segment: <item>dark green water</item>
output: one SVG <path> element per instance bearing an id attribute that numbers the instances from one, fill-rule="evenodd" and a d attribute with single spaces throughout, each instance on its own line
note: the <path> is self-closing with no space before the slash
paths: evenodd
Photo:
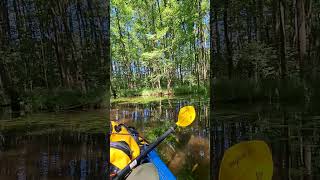
<path id="1" fill-rule="evenodd" d="M 17 118 L 13 118 L 7 113 L 3 115 L 0 121 L 0 179 L 6 180 L 17 179 L 21 180 L 30 179 L 106 179 L 105 170 L 106 162 L 105 125 L 106 113 L 102 111 L 92 111 L 88 112 L 47 113 L 28 115 L 24 117 Z"/>
<path id="2" fill-rule="evenodd" d="M 274 167 L 274 171 L 273 180 L 303 180 L 320 179 L 320 138 L 319 134 L 320 128 L 320 112 L 318 107 L 308 107 L 300 105 L 284 104 L 228 104 L 214 106 L 215 112 L 215 122 L 212 131 L 212 136 L 214 139 L 214 145 L 212 155 L 215 155 L 211 162 L 215 162 L 215 167 L 217 167 L 224 151 L 231 146 L 241 141 L 259 139 L 267 142 L 272 152 Z M 217 168 L 212 171 L 217 176 Z"/>
<path id="3" fill-rule="evenodd" d="M 214 175 L 218 175 L 218 168 L 224 151 L 233 145 L 242 141 L 253 140 L 263 140 L 268 144 L 272 153 L 274 165 L 274 171 L 273 180 L 280 180 L 286 179 L 297 180 L 303 180 L 320 179 L 320 134 L 320 112 L 317 106 L 312 107 L 292 104 L 218 104 L 213 107 L 215 122 L 212 123 L 211 132 L 211 136 L 214 140 L 212 146 L 213 151 L 209 153 L 209 135 L 208 118 L 209 114 L 208 103 L 206 100 L 198 99 L 191 99 L 187 100 L 174 100 L 157 102 L 145 104 L 118 104 L 113 106 L 112 119 L 128 123 L 133 126 L 137 127 L 139 131 L 147 137 L 154 137 L 152 129 L 158 129 L 163 130 L 173 124 L 177 116 L 178 110 L 181 106 L 190 104 L 195 106 L 197 110 L 197 118 L 195 122 L 191 127 L 177 132 L 172 141 L 167 141 L 158 148 L 158 151 L 169 167 L 179 179 L 209 179 L 209 158 L 216 168 L 211 170 Z"/>
<path id="4" fill-rule="evenodd" d="M 317 106 L 309 107 L 290 104 L 218 104 L 213 107 L 215 116 L 211 129 L 211 136 L 215 139 L 212 145 L 213 151 L 209 152 L 209 129 L 208 123 L 209 112 L 207 100 L 194 98 L 186 100 L 165 100 L 141 104 L 124 103 L 112 105 L 111 114 L 111 119 L 121 121 L 133 126 L 151 141 L 173 124 L 177 118 L 179 108 L 185 105 L 195 105 L 197 112 L 197 119 L 191 126 L 184 129 L 178 129 L 175 135 L 171 136 L 156 149 L 178 179 L 209 179 L 210 160 L 218 167 L 224 151 L 233 145 L 241 141 L 259 139 L 267 142 L 272 152 L 274 164 L 273 180 L 315 180 L 320 179 L 320 112 Z M 105 134 L 106 124 L 105 119 L 106 113 L 103 109 L 98 111 L 35 114 L 13 119 L 9 113 L 2 112 L 0 123 L 0 179 L 103 179 L 106 154 Z M 214 175 L 218 175 L 218 168 L 211 170 Z"/>

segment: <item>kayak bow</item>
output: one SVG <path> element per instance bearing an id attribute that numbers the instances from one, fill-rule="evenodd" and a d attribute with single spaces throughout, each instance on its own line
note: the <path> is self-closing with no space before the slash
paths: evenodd
<path id="1" fill-rule="evenodd" d="M 155 165 L 158 172 L 159 178 L 161 180 L 173 180 L 177 179 L 175 177 L 170 170 L 166 165 L 161 159 L 158 155 L 155 150 L 152 150 L 148 155 L 148 159 Z"/>

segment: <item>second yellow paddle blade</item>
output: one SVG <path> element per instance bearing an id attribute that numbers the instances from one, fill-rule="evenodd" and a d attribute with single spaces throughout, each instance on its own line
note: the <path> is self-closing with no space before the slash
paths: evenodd
<path id="1" fill-rule="evenodd" d="M 245 141 L 247 142 L 242 142 L 233 146 L 226 151 L 221 162 L 219 176 L 219 180 L 271 180 L 273 173 L 273 165 L 272 156 L 269 148 L 267 144 L 263 141 Z"/>
<path id="2" fill-rule="evenodd" d="M 176 125 L 181 127 L 185 127 L 191 124 L 194 120 L 196 116 L 195 108 L 192 106 L 186 106 L 182 108 L 181 108 L 178 115 L 178 120 L 176 124 Z"/>

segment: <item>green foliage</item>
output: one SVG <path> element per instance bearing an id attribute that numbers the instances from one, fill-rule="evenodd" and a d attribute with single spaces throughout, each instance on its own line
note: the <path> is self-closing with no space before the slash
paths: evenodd
<path id="1" fill-rule="evenodd" d="M 83 132 L 88 134 L 93 133 L 105 133 L 106 131 L 105 115 L 103 112 L 102 114 L 96 111 L 74 111 L 70 116 L 70 112 L 64 113 L 63 112 L 59 113 L 36 113 L 34 114 L 12 119 L 3 119 L 0 125 L 2 132 L 7 133 L 17 133 L 25 135 L 36 134 L 46 134 L 49 132 L 59 131 L 63 130 L 68 131 Z"/>
<path id="2" fill-rule="evenodd" d="M 164 89 L 143 89 L 141 92 L 141 96 L 157 96 L 167 94 L 167 91 Z"/>
<path id="3" fill-rule="evenodd" d="M 190 0 L 184 1 L 158 1 L 154 0 L 138 1 L 112 0 L 111 5 L 112 9 L 111 14 L 111 30 L 112 60 L 114 64 L 112 75 L 112 80 L 113 84 L 117 90 L 132 95 L 137 95 L 138 89 L 143 88 L 159 89 L 164 88 L 170 89 L 179 84 L 193 80 L 193 84 L 198 84 L 198 80 L 205 81 L 209 78 L 206 75 L 208 70 L 208 66 L 202 69 L 192 70 L 198 66 L 202 66 L 202 64 L 208 64 L 209 58 L 209 46 L 197 43 L 200 41 L 209 41 L 209 30 L 208 21 L 205 21 L 205 16 L 208 15 L 209 1 L 201 1 L 200 7 L 195 6 L 195 2 Z M 196 58 L 197 54 L 201 54 L 202 49 L 204 54 L 202 58 Z M 127 89 L 137 89 L 133 92 Z"/>
<path id="4" fill-rule="evenodd" d="M 245 78 L 250 78 L 254 76 L 257 79 L 255 80 L 268 78 L 269 79 L 274 79 L 278 77 L 278 67 L 276 51 L 273 47 L 268 46 L 262 43 L 255 41 L 252 42 L 244 45 L 244 47 L 235 52 L 234 58 L 234 62 L 236 66 L 236 72 L 242 76 L 248 76 Z"/>
<path id="5" fill-rule="evenodd" d="M 121 97 L 127 97 L 140 96 L 141 94 L 140 90 L 135 89 L 131 89 L 125 90 L 127 89 L 123 89 L 119 91 L 118 95 Z"/>
<path id="6" fill-rule="evenodd" d="M 129 89 L 127 90 L 123 89 L 118 92 L 118 96 L 122 97 L 126 97 L 145 96 L 157 96 L 172 95 L 172 93 L 177 96 L 182 95 L 190 95 L 190 94 L 194 95 L 198 94 L 201 95 L 208 96 L 208 87 L 203 85 L 199 86 L 199 87 L 196 85 L 192 86 L 186 85 L 178 85 L 171 89 L 173 90 L 171 90 L 154 88 L 145 88 L 133 89 Z"/>
<path id="7" fill-rule="evenodd" d="M 161 96 L 166 94 L 169 92 L 165 89 L 160 89 L 154 88 L 156 89 L 145 88 L 141 88 L 139 89 L 129 89 L 127 90 L 123 89 L 119 91 L 119 96 L 122 97 L 126 97 L 143 96 Z"/>
<path id="8" fill-rule="evenodd" d="M 148 61 L 160 59 L 161 58 L 163 54 L 162 50 L 156 50 L 149 52 L 145 52 L 141 55 L 143 59 Z"/>
<path id="9" fill-rule="evenodd" d="M 165 97 L 148 96 L 138 96 L 136 97 L 123 97 L 115 99 L 111 99 L 111 103 L 122 104 L 129 104 L 127 103 L 134 104 L 146 104 L 152 102 L 156 102 L 164 100 L 173 99 L 174 99 L 174 97 L 164 96 Z"/>
<path id="10" fill-rule="evenodd" d="M 308 94 L 303 84 L 297 79 L 292 79 L 284 81 L 268 79 L 269 80 L 262 80 L 257 83 L 253 80 L 234 80 L 222 79 L 216 81 L 214 85 L 215 87 L 213 94 L 217 101 L 227 101 L 232 102 L 236 101 L 255 102 L 261 101 L 272 102 L 305 102 L 306 98 L 305 95 Z M 318 89 L 312 88 L 311 97 L 313 97 L 313 103 L 319 100 L 317 93 Z M 308 85 L 312 87 L 318 87 L 314 84 Z"/>
<path id="11" fill-rule="evenodd" d="M 239 100 L 251 100 L 257 94 L 258 94 L 257 90 L 258 90 L 254 82 L 249 80 L 234 80 L 220 79 L 222 80 L 217 80 L 217 81 L 214 85 L 215 88 L 213 93 L 215 98 L 218 100 L 228 101 Z"/>
<path id="12" fill-rule="evenodd" d="M 94 89 L 84 94 L 80 90 L 60 89 L 56 89 L 50 90 L 38 88 L 23 95 L 22 100 L 26 105 L 28 111 L 47 110 L 52 111 L 65 110 L 76 108 L 80 108 L 85 107 L 96 104 L 101 104 L 104 97 L 104 92 L 101 91 L 101 89 Z"/>
<path id="13" fill-rule="evenodd" d="M 173 91 L 175 95 L 190 95 L 190 94 L 194 95 L 199 94 L 199 95 L 208 96 L 208 87 L 202 85 L 198 87 L 199 86 L 193 85 L 195 86 L 188 86 L 185 85 L 181 86 L 177 86 L 173 88 Z"/>
<path id="14" fill-rule="evenodd" d="M 107 34 L 103 24 L 107 23 L 107 16 L 105 9 L 106 2 L 98 1 L 89 1 L 79 0 L 75 5 L 74 1 L 50 1 L 37 0 L 27 3 L 7 3 L 7 7 L 0 7 L 6 13 L 16 15 L 14 21 L 9 18 L 5 19 L 1 19 L 8 27 L 4 26 L 0 39 L 0 50 L 1 82 L 4 82 L 3 87 L 1 83 L 0 89 L 7 93 L 6 96 L 18 96 L 9 98 L 23 100 L 29 104 L 29 108 L 36 110 L 39 109 L 57 109 L 83 103 L 96 98 L 91 96 L 91 91 L 101 88 L 101 92 L 107 84 L 106 75 L 108 73 L 108 48 L 105 41 Z M 93 18 L 100 18 L 101 27 L 94 25 Z M 29 9 L 28 11 L 16 12 L 20 9 Z M 71 14 L 75 15 L 73 18 L 69 18 Z M 83 24 L 83 22 L 88 22 L 88 26 Z M 29 24 L 38 24 L 35 26 L 27 25 Z M 10 27 L 14 27 L 14 31 L 11 31 Z M 1 2 L 0 6 L 5 5 Z"/>
<path id="15" fill-rule="evenodd" d="M 170 121 L 166 121 L 162 123 L 158 127 L 154 127 L 149 129 L 145 131 L 147 133 L 143 135 L 146 137 L 145 138 L 150 142 L 153 142 L 159 137 L 163 134 L 172 126 L 172 122 Z M 173 144 L 177 143 L 175 136 L 171 134 L 164 140 L 164 142 L 169 143 L 173 143 Z"/>

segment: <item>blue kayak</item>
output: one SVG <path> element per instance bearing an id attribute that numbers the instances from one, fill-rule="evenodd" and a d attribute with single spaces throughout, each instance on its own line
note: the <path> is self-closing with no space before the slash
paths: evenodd
<path id="1" fill-rule="evenodd" d="M 169 169 L 166 165 L 161 159 L 155 150 L 152 150 L 142 162 L 140 165 L 133 169 L 126 179 L 127 180 L 176 180 L 176 178 Z"/>
<path id="2" fill-rule="evenodd" d="M 148 155 L 148 159 L 156 168 L 157 169 L 160 180 L 176 180 L 176 178 L 170 170 L 166 165 L 161 159 L 155 150 L 152 150 Z"/>

